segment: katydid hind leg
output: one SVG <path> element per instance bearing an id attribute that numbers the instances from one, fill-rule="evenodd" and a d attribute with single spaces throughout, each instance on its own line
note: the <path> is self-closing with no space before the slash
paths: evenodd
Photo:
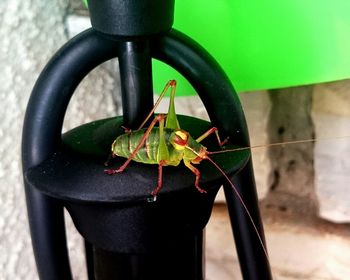
<path id="1" fill-rule="evenodd" d="M 162 160 L 159 162 L 158 169 L 158 176 L 157 187 L 153 190 L 151 194 L 154 198 L 153 201 L 155 201 L 157 196 L 157 195 L 161 189 L 163 184 L 162 169 L 162 167 L 166 164 L 166 160 Z"/>
<path id="2" fill-rule="evenodd" d="M 170 155 L 169 156 L 169 151 L 166 142 L 166 140 L 164 132 L 164 119 L 161 119 L 159 122 L 159 141 L 157 155 L 157 162 L 165 161 L 169 159 Z"/>
<path id="3" fill-rule="evenodd" d="M 176 82 L 177 81 L 174 80 L 170 81 L 171 85 L 171 90 L 169 104 L 166 122 L 165 128 L 175 129 L 180 129 L 180 126 L 177 117 L 175 109 L 175 100 L 176 86 Z"/>
<path id="4" fill-rule="evenodd" d="M 176 87 L 176 82 L 175 80 L 171 80 L 167 82 L 164 88 L 160 94 L 154 106 L 145 119 L 141 124 L 138 129 L 138 130 L 144 127 L 147 122 L 152 116 L 155 111 L 159 105 L 161 101 L 166 93 L 168 91 L 169 87 L 174 87 L 174 84 Z"/>

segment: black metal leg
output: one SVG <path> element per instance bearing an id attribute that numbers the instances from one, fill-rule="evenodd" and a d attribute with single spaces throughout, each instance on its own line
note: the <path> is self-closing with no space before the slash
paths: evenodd
<path id="1" fill-rule="evenodd" d="M 244 146 L 249 146 L 249 137 L 244 114 L 238 97 L 228 78 L 213 58 L 202 48 L 187 36 L 173 29 L 167 36 L 155 41 L 153 47 L 154 56 L 171 65 L 188 79 L 197 91 L 203 102 L 212 121 L 212 123 L 220 129 L 221 133 L 225 133 L 239 145 Z M 225 190 L 226 198 L 231 218 L 232 226 L 235 232 L 235 237 L 244 279 L 271 279 L 271 274 L 268 261 L 262 248 L 260 242 L 252 225 L 243 208 L 232 189 L 230 185 L 225 185 Z M 251 163 L 248 163 L 244 169 L 234 178 L 234 182 L 246 202 L 247 206 L 251 210 L 253 218 L 262 238 L 263 238 L 263 231 L 259 212 L 254 178 Z"/>
<path id="2" fill-rule="evenodd" d="M 269 260 L 264 251 L 266 248 L 263 227 L 260 216 L 253 172 L 252 165 L 250 161 L 239 174 L 234 177 L 232 181 L 236 188 L 240 193 L 247 207 L 262 240 L 265 245 L 262 245 L 249 217 L 237 196 L 230 185 L 226 184 L 225 183 L 224 188 L 231 224 L 234 234 L 235 241 L 243 278 L 251 280 L 260 279 L 272 279 L 270 268 Z"/>
<path id="3" fill-rule="evenodd" d="M 87 272 L 88 280 L 95 280 L 94 273 L 95 270 L 94 265 L 93 248 L 93 247 L 91 244 L 86 241 L 85 242 L 85 256 L 86 260 Z"/>
<path id="4" fill-rule="evenodd" d="M 29 223 L 31 232 L 33 248 L 38 269 L 38 272 L 40 279 L 64 280 L 70 280 L 72 279 L 66 246 L 66 237 L 64 227 L 64 222 L 63 207 L 57 200 L 47 196 L 34 189 L 30 188 L 26 183 L 26 195 Z"/>
<path id="5" fill-rule="evenodd" d="M 22 140 L 22 161 L 24 178 L 27 170 L 39 164 L 54 153 L 60 143 L 64 114 L 70 98 L 78 84 L 91 69 L 106 60 L 116 56 L 116 43 L 102 38 L 90 30 L 81 34 L 66 44 L 51 60 L 45 68 L 36 83 L 29 101 L 24 122 Z M 34 253 L 40 279 L 71 279 L 64 226 L 63 207 L 60 201 L 43 194 L 28 184 L 25 179 L 26 199 Z"/>

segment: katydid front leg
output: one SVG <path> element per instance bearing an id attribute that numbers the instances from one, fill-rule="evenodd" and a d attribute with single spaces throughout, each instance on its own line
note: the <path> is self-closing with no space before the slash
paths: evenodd
<path id="1" fill-rule="evenodd" d="M 200 173 L 200 171 L 192 165 L 190 161 L 186 160 L 184 160 L 184 162 L 185 166 L 189 168 L 195 175 L 196 176 L 195 179 L 195 186 L 197 190 L 201 193 L 206 193 L 206 191 L 199 187 Z"/>
<path id="2" fill-rule="evenodd" d="M 221 140 L 219 135 L 218 130 L 216 127 L 213 127 L 211 128 L 196 139 L 196 140 L 198 143 L 205 139 L 206 138 L 213 133 L 215 133 L 219 146 L 221 147 L 227 143 L 229 138 L 230 137 L 225 138 L 223 141 Z"/>

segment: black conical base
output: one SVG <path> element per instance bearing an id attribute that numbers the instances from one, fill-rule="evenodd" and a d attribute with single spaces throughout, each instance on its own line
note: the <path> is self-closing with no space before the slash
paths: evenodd
<path id="1" fill-rule="evenodd" d="M 218 189 L 223 180 L 222 175 L 210 162 L 203 161 L 198 167 L 201 173 L 200 186 L 207 190 L 206 194 L 199 193 L 194 186 L 194 174 L 182 164 L 177 167 L 163 167 L 163 187 L 158 196 L 157 201 L 150 203 L 151 193 L 157 183 L 158 174 L 156 165 L 144 164 L 131 162 L 124 172 L 114 175 L 106 175 L 104 163 L 109 155 L 111 144 L 118 134 L 123 133 L 121 117 L 93 122 L 74 129 L 63 136 L 63 145 L 61 150 L 56 153 L 42 164 L 27 171 L 25 175 L 27 182 L 47 195 L 60 199 L 69 211 L 78 230 L 90 244 L 106 250 L 124 253 L 146 253 L 158 251 L 174 250 L 181 243 L 186 242 L 202 231 L 209 219 L 213 203 Z M 244 166 L 249 158 L 249 152 L 243 151 L 232 153 L 219 154 L 212 157 L 227 174 L 232 175 Z M 190 117 L 179 116 L 180 127 L 190 132 L 194 139 L 210 128 L 210 123 Z M 219 150 L 215 136 L 209 138 L 203 144 L 210 150 Z M 109 164 L 113 167 L 118 168 L 126 159 L 117 158 Z"/>

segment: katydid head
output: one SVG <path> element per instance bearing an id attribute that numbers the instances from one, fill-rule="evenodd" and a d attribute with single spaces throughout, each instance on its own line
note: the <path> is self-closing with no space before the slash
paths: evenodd
<path id="1" fill-rule="evenodd" d="M 170 142 L 176 150 L 184 150 L 186 147 L 188 143 L 190 137 L 189 133 L 181 129 L 177 129 L 179 130 L 175 130 L 171 135 L 169 140 Z"/>
<path id="2" fill-rule="evenodd" d="M 206 148 L 192 138 L 188 132 L 181 129 L 179 129 L 174 131 L 171 135 L 169 140 L 175 149 L 179 151 L 183 151 L 183 159 L 191 162 L 196 164 L 201 162 L 201 161 L 207 157 L 207 152 Z"/>

